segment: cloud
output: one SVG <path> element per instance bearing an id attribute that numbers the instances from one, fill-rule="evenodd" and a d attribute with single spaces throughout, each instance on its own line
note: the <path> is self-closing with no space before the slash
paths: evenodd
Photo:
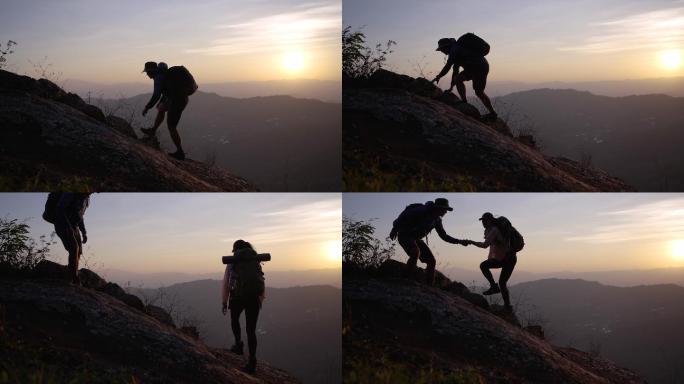
<path id="1" fill-rule="evenodd" d="M 608 219 L 608 223 L 596 227 L 588 233 L 573 237 L 566 238 L 567 241 L 574 241 L 599 244 L 646 240 L 670 240 L 684 238 L 684 198 L 674 198 L 656 202 L 643 204 L 632 208 L 598 213 Z"/>
<path id="2" fill-rule="evenodd" d="M 340 199 L 334 199 L 315 201 L 296 205 L 283 209 L 256 215 L 260 225 L 254 226 L 241 236 L 246 240 L 258 244 L 289 243 L 303 241 L 311 242 L 340 241 L 342 209 Z M 235 241 L 234 237 L 222 241 Z"/>
<path id="3" fill-rule="evenodd" d="M 217 25 L 215 29 L 225 35 L 212 41 L 209 46 L 187 50 L 186 53 L 197 53 L 209 55 L 233 55 L 267 51 L 274 52 L 279 52 L 300 49 L 313 49 L 338 45 L 341 28 L 342 6 L 339 0 L 330 2 L 301 4 L 289 12 L 260 16 L 234 23 Z"/>
<path id="4" fill-rule="evenodd" d="M 684 6 L 632 14 L 620 19 L 616 19 L 590 24 L 593 34 L 580 44 L 557 48 L 561 51 L 574 51 L 592 54 L 611 53 L 634 50 L 658 50 L 671 49 L 684 44 Z"/>

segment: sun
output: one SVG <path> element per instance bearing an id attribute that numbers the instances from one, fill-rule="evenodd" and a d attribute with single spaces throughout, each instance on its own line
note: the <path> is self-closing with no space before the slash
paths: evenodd
<path id="1" fill-rule="evenodd" d="M 680 261 L 684 261 L 684 239 L 679 239 L 671 242 L 671 251 L 672 257 Z"/>
<path id="2" fill-rule="evenodd" d="M 668 70 L 675 70 L 679 69 L 682 65 L 682 52 L 679 50 L 671 50 L 661 53 L 661 63 L 664 68 Z"/>
<path id="3" fill-rule="evenodd" d="M 300 52 L 290 52 L 283 55 L 281 61 L 284 70 L 290 73 L 297 73 L 301 72 L 304 67 L 305 63 L 305 56 Z"/>
<path id="4" fill-rule="evenodd" d="M 328 241 L 325 245 L 327 256 L 331 261 L 336 262 L 341 262 L 342 258 L 342 248 L 341 241 Z"/>

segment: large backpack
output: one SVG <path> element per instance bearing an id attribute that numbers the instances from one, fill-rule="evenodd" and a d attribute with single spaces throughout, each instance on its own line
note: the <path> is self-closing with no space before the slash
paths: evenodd
<path id="1" fill-rule="evenodd" d="M 510 246 L 511 251 L 515 252 L 519 252 L 523 249 L 525 244 L 523 236 L 519 232 L 516 228 L 512 226 L 511 222 L 505 217 L 502 216 L 496 219 L 496 223 L 497 227 L 508 241 Z"/>
<path id="2" fill-rule="evenodd" d="M 198 88 L 193 76 L 184 66 L 172 66 L 166 72 L 164 82 L 164 92 L 174 96 L 188 96 L 194 94 Z"/>
<path id="3" fill-rule="evenodd" d="M 478 36 L 473 33 L 468 32 L 457 39 L 457 43 L 464 48 L 470 53 L 474 56 L 479 56 L 483 57 L 487 55 L 490 51 L 490 45 L 484 40 Z"/>
<path id="4" fill-rule="evenodd" d="M 404 209 L 395 222 L 397 222 L 403 218 L 410 218 L 410 222 L 404 223 L 411 227 L 400 227 L 396 229 L 401 232 L 408 231 L 413 231 L 415 235 L 421 238 L 428 235 L 432 231 L 434 224 L 431 220 L 430 222 L 424 220 L 423 214 L 433 202 L 429 200 L 426 204 L 418 203 L 410 204 Z"/>
<path id="5" fill-rule="evenodd" d="M 234 286 L 236 296 L 241 297 L 252 297 L 261 296 L 265 290 L 265 280 L 260 261 L 254 259 L 248 260 L 238 260 L 242 257 L 246 256 L 249 258 L 256 256 L 256 252 L 250 249 L 242 249 L 235 253 L 236 258 L 234 266 L 234 271 L 236 275 L 237 281 Z"/>
<path id="6" fill-rule="evenodd" d="M 57 208 L 59 201 L 62 196 L 62 193 L 56 192 L 50 192 L 48 196 L 42 216 L 43 219 L 48 222 L 54 224 L 56 220 L 57 214 Z"/>

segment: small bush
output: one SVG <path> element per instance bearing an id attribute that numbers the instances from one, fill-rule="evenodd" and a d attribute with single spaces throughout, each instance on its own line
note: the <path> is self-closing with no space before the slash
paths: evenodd
<path id="1" fill-rule="evenodd" d="M 385 261 L 391 258 L 394 253 L 394 244 L 387 239 L 384 243 L 374 237 L 375 229 L 371 221 L 356 221 L 345 216 L 343 217 L 342 240 L 342 246 L 343 262 L 351 264 L 363 268 L 370 268 L 377 267 Z"/>
<path id="2" fill-rule="evenodd" d="M 359 30 L 351 32 L 351 25 L 344 28 L 342 35 L 342 68 L 344 75 L 353 79 L 368 78 L 375 72 L 383 67 L 388 55 L 392 53 L 391 47 L 397 43 L 392 40 L 388 40 L 384 45 L 379 43 L 373 48 L 368 47 L 365 40 L 367 36 Z"/>
<path id="3" fill-rule="evenodd" d="M 42 235 L 37 243 L 30 235 L 30 226 L 15 219 L 6 219 L 0 219 L 0 270 L 28 271 L 32 269 L 49 254 L 49 246 L 54 243 L 54 233 L 49 237 Z"/>
<path id="4" fill-rule="evenodd" d="M 4 68 L 7 64 L 7 56 L 13 54 L 14 52 L 15 51 L 11 48 L 16 45 L 18 44 L 16 42 L 12 40 L 8 40 L 5 46 L 5 48 L 2 48 L 2 44 L 0 44 L 0 69 Z"/>

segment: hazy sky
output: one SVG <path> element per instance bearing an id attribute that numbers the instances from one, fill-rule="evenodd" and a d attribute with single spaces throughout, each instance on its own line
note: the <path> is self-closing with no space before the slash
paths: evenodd
<path id="1" fill-rule="evenodd" d="M 437 197 L 447 197 L 455 211 L 447 213 L 443 221 L 447 233 L 457 238 L 481 241 L 484 229 L 478 220 L 485 211 L 508 217 L 525 238 L 526 246 L 519 255 L 517 269 L 530 272 L 589 271 L 644 269 L 684 266 L 684 195 L 678 194 L 546 193 L 408 194 L 343 194 L 343 214 L 356 219 L 374 219 L 378 237 L 383 239 L 389 234 L 393 221 L 408 204 L 433 200 Z M 436 256 L 439 265 L 477 270 L 480 262 L 486 258 L 488 251 L 471 246 L 465 247 L 446 243 L 433 231 L 429 238 L 429 244 Z M 408 258 L 402 249 L 397 245 L 396 259 L 404 261 Z"/>
<path id="2" fill-rule="evenodd" d="M 389 69 L 416 76 L 420 73 L 415 69 L 417 64 L 423 65 L 425 74 L 433 77 L 442 67 L 446 56 L 434 50 L 440 37 L 457 37 L 466 32 L 474 32 L 487 40 L 492 47 L 488 58 L 491 67 L 490 79 L 520 81 L 566 81 L 632 79 L 679 76 L 684 75 L 684 0 L 678 0 L 550 0 L 486 1 L 436 0 L 424 1 L 402 0 L 344 0 L 343 24 L 363 28 L 371 45 L 391 39 L 399 42 L 387 62 Z"/>
<path id="3" fill-rule="evenodd" d="M 186 65 L 199 82 L 266 80 L 292 78 L 339 80 L 341 71 L 340 54 L 341 0 L 241 0 L 192 0 L 143 1 L 121 0 L 115 1 L 93 0 L 3 0 L 0 10 L 1 41 L 3 46 L 8 39 L 16 41 L 15 53 L 9 57 L 10 69 L 33 75 L 33 66 L 27 61 L 40 62 L 46 55 L 53 65 L 50 70 L 62 72 L 62 79 L 72 78 L 107 83 L 147 80 L 141 72 L 145 61 L 164 61 L 171 65 Z"/>
<path id="4" fill-rule="evenodd" d="M 243 239 L 252 243 L 258 251 L 272 253 L 273 260 L 264 265 L 265 271 L 341 268 L 341 205 L 340 194 L 203 193 L 93 193 L 85 218 L 89 239 L 84 253 L 95 270 L 109 268 L 140 272 L 175 272 L 198 273 L 223 271 L 220 256 L 230 254 L 234 240 Z M 24 220 L 30 225 L 35 238 L 42 234 L 50 234 L 55 228 L 41 218 L 47 194 L 41 193 L 1 193 L 0 198 L 0 217 Z M 59 242 L 52 250 L 52 260 L 66 263 L 67 253 Z"/>

